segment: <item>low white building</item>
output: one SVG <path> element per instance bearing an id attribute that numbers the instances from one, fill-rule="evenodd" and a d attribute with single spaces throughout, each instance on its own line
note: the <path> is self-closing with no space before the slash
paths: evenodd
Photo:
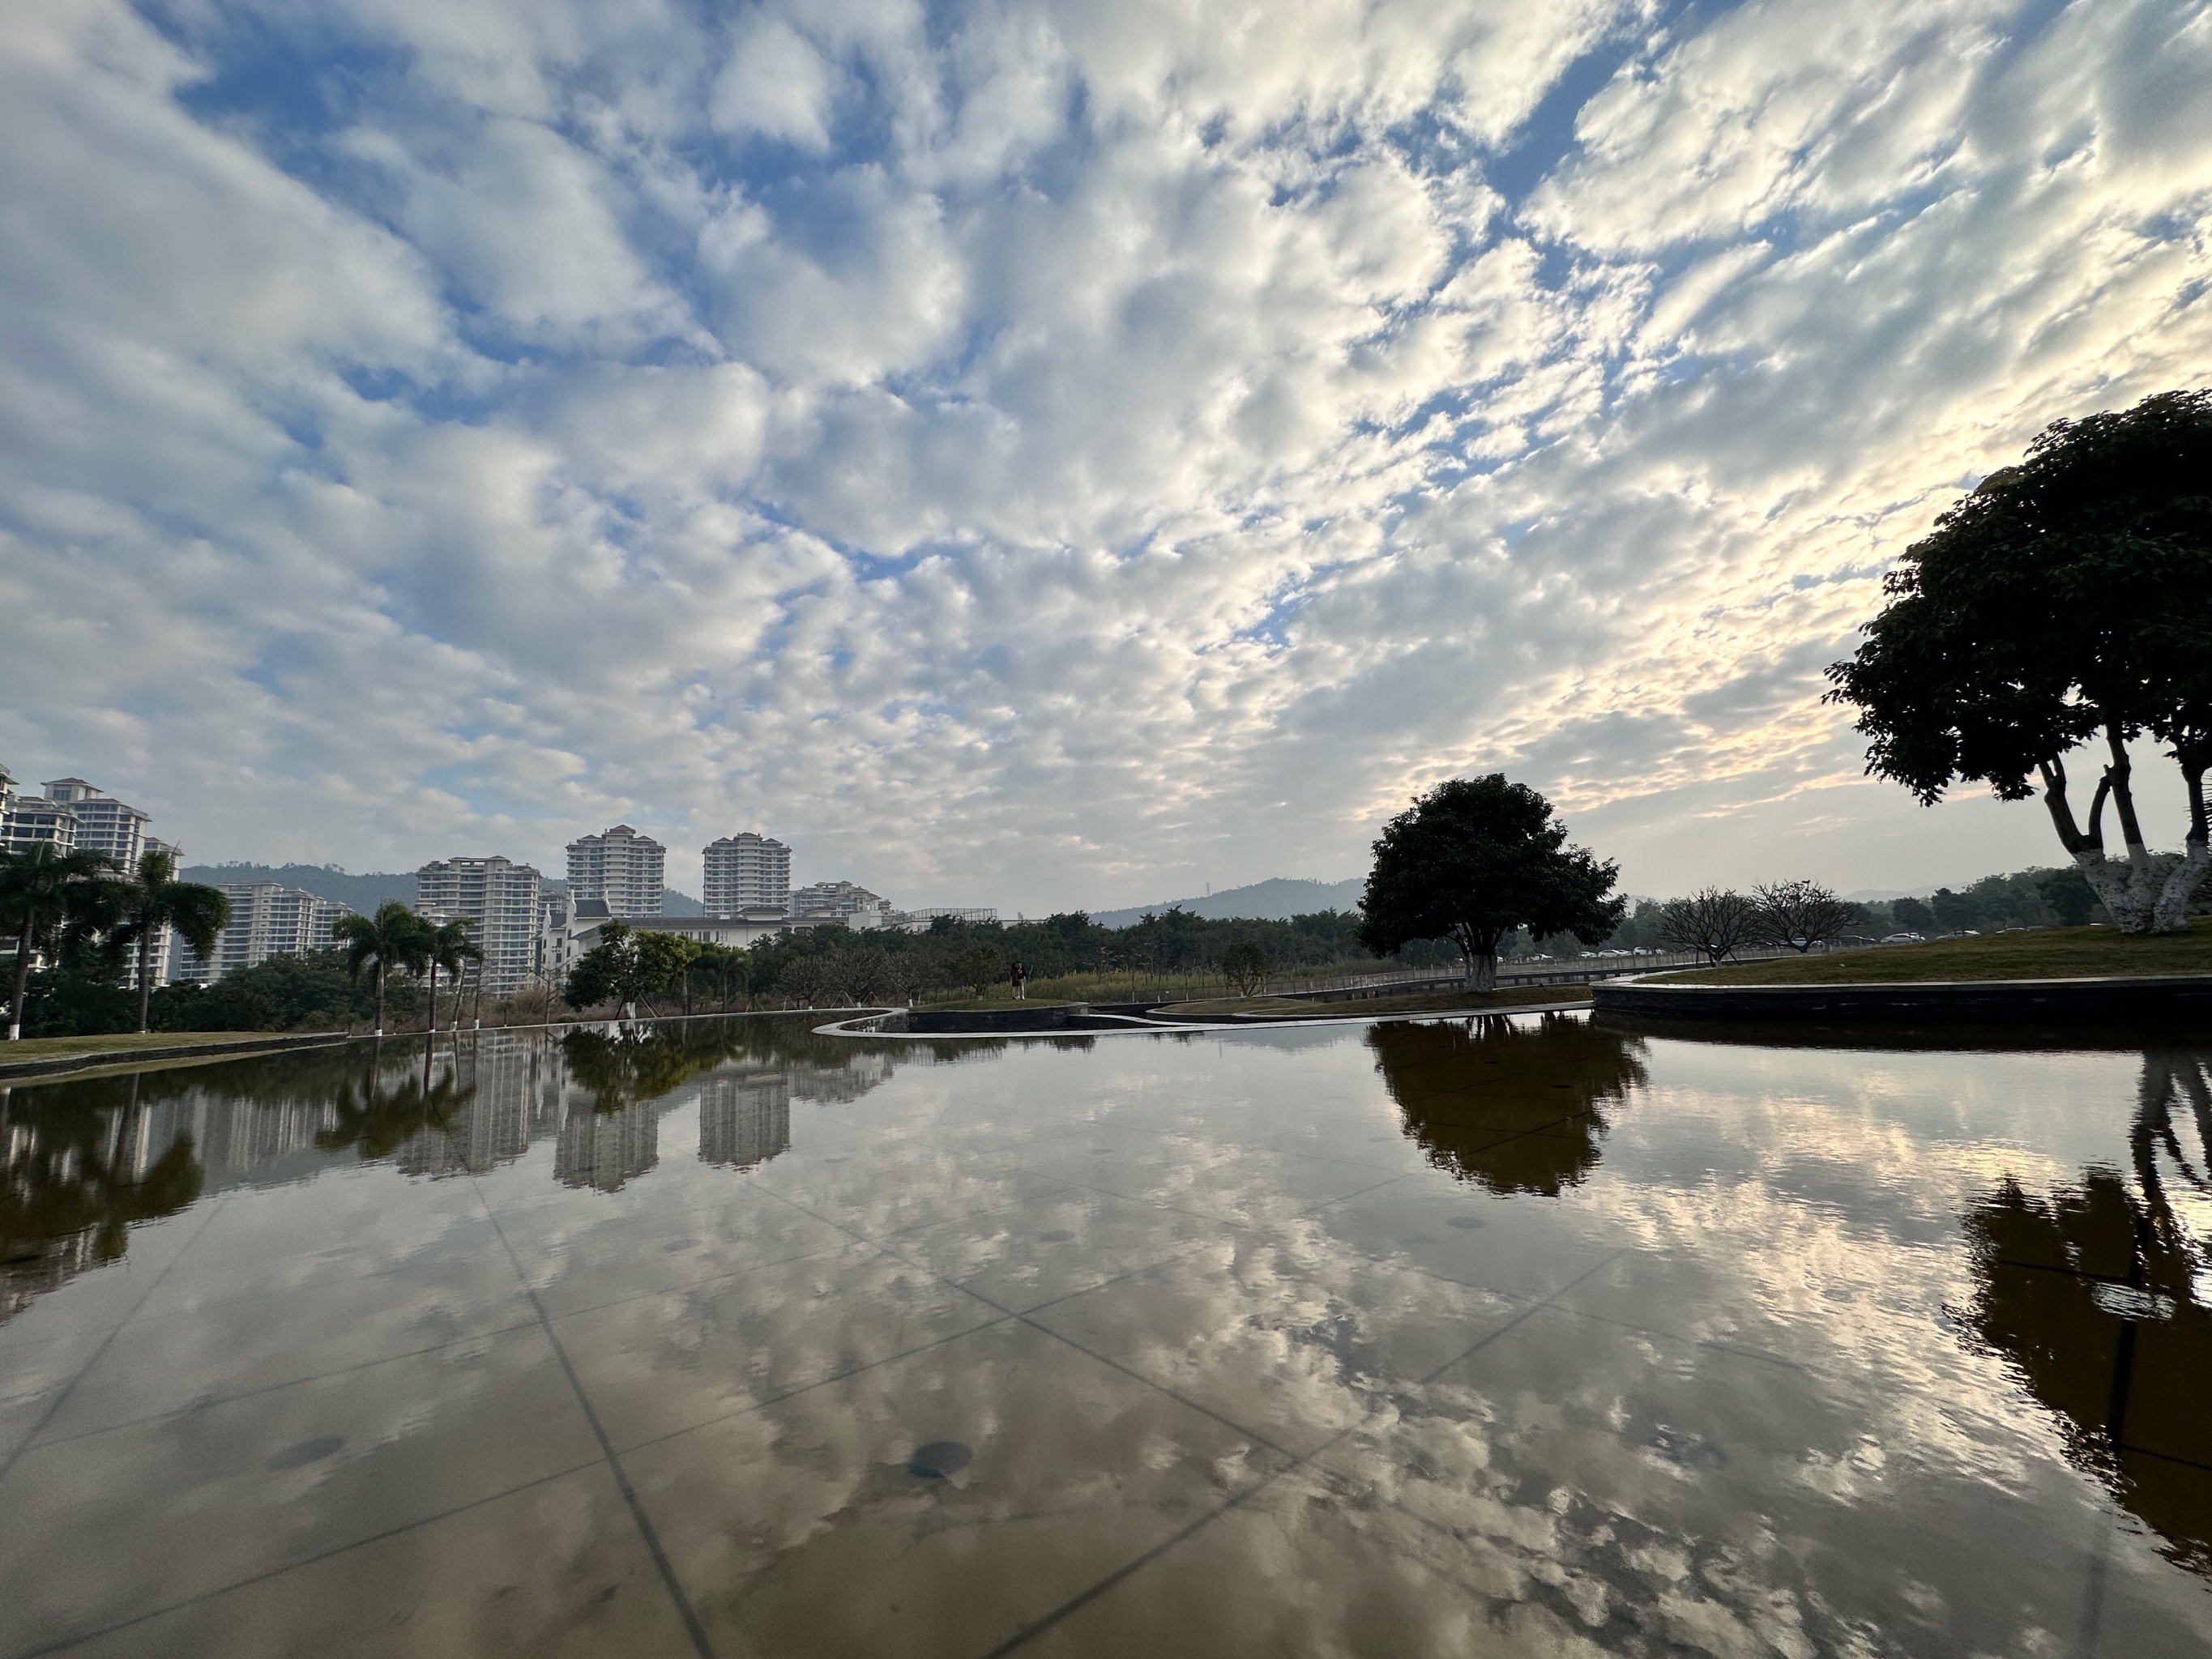
<path id="1" fill-rule="evenodd" d="M 574 901 L 560 957 L 568 967 L 599 942 L 599 932 L 611 921 L 620 921 L 635 932 L 669 934 L 740 950 L 787 931 L 804 931 L 818 927 L 846 927 L 842 919 L 830 916 L 793 917 L 762 908 L 730 917 L 694 916 L 623 917 L 611 915 L 604 900 L 581 899 Z"/>
<path id="2" fill-rule="evenodd" d="M 795 919 L 834 920 L 859 931 L 888 926 L 892 913 L 887 900 L 848 880 L 814 883 L 793 893 L 791 899 L 791 913 Z"/>

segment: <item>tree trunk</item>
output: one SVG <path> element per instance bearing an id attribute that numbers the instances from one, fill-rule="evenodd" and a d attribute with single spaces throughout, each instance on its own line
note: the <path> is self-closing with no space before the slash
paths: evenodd
<path id="1" fill-rule="evenodd" d="M 375 1035 L 380 1038 L 385 1034 L 386 982 L 386 969 L 380 958 L 377 965 L 375 980 L 376 1028 Z"/>
<path id="2" fill-rule="evenodd" d="M 142 929 L 137 944 L 137 1029 L 140 1034 L 147 1033 L 149 1027 L 150 970 L 150 952 L 151 921 Z"/>
<path id="3" fill-rule="evenodd" d="M 2118 733 L 2107 731 L 2110 761 L 2099 781 L 2086 830 L 2077 828 L 2067 797 L 2063 766 L 2055 761 L 2041 764 L 2045 803 L 2063 845 L 2123 933 L 2142 934 L 2179 932 L 2186 927 L 2188 905 L 2197 888 L 2212 872 L 2212 858 L 2208 850 L 2202 769 L 2184 769 L 2191 795 L 2191 824 L 2181 863 L 2162 878 L 2144 841 L 2131 792 L 2131 766 Z M 2127 853 L 2124 860 L 2106 857 L 2102 830 L 2102 811 L 2108 799 L 2115 809 Z"/>
<path id="4" fill-rule="evenodd" d="M 1468 988 L 1480 993 L 1493 992 L 1497 987 L 1497 957 L 1494 948 L 1489 951 L 1469 951 L 1467 956 Z"/>
<path id="5" fill-rule="evenodd" d="M 438 963 L 434 960 L 429 964 L 428 981 L 428 1011 L 427 1018 L 427 1032 L 434 1037 L 436 1029 L 435 1019 L 438 988 Z M 458 1026 L 458 1006 L 455 1014 L 455 1023 Z"/>
<path id="6" fill-rule="evenodd" d="M 15 980 L 11 1002 L 8 1038 L 11 1042 L 21 1038 L 30 961 L 36 921 L 34 914 L 27 914 L 24 926 L 19 939 Z"/>

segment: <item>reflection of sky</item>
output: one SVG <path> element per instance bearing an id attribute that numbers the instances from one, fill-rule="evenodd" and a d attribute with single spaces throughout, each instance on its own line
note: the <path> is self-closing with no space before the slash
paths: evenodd
<path id="1" fill-rule="evenodd" d="M 975 1476 L 944 1499 L 997 1538 L 1060 1516 L 1104 1575 L 1146 1547 L 1148 1504 L 1208 1503 L 1295 1455 L 1307 1505 L 1254 1498 L 1303 1565 L 1267 1581 L 1321 1632 L 1351 1629 L 1388 1574 L 1370 1544 L 1487 1596 L 1500 1628 L 1620 1646 L 1633 1628 L 1728 1650 L 1841 1650 L 1867 1620 L 1911 1651 L 2022 1651 L 2078 1626 L 2087 1549 L 2107 1514 L 2100 1487 L 2069 1462 L 2064 1430 L 1960 1323 L 1978 1290 L 1960 1220 L 2009 1177 L 2032 1195 L 2065 1190 L 2094 1164 L 2124 1170 L 2143 1059 L 2133 1052 L 1893 1054 L 1637 1039 L 1642 1077 L 1596 1104 L 1595 1159 L 1554 1197 L 1460 1180 L 1411 1139 L 1369 1042 L 1356 1030 L 1105 1041 L 1080 1052 L 1012 1043 L 948 1066 L 916 1049 L 745 1054 L 725 1077 L 790 1072 L 790 1146 L 746 1173 L 691 1156 L 709 1070 L 652 1102 L 659 1159 L 613 1191 L 562 1186 L 550 1132 L 473 1178 L 429 1179 L 346 1157 L 287 1182 L 236 1186 L 140 1233 L 132 1250 L 167 1273 L 115 1351 L 161 1369 L 94 1370 L 58 1426 L 85 1435 L 234 1390 L 244 1370 L 276 1381 L 437 1348 L 412 1413 L 363 1408 L 340 1462 L 468 1423 L 476 1434 L 538 1383 L 534 1295 L 644 1491 L 691 1519 L 677 1550 L 729 1618 L 764 1583 L 786 1597 L 835 1596 L 835 1563 L 879 1536 L 893 1580 L 933 1525 L 890 1474 L 917 1432 L 976 1446 Z M 2203 1595 L 2137 1531 L 2106 1539 L 2110 1629 L 2172 1633 Z M 0 1362 L 118 1316 L 100 1285 L 128 1266 L 84 1274 L 0 1329 Z M 357 1486 L 288 1474 L 289 1500 L 335 1536 Z M 189 1419 L 133 1431 L 193 1491 Z M 1365 1543 L 1321 1550 L 1311 1529 L 1363 1514 Z M 544 1066 L 511 1066 L 496 1087 L 546 1100 Z M 1096 1614 L 1141 1643 L 1141 1601 Z M 222 1489 L 245 1503 L 254 1480 L 234 1469 Z"/>

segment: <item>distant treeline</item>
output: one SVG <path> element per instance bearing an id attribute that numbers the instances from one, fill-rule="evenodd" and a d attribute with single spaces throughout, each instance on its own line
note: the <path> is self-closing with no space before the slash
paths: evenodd
<path id="1" fill-rule="evenodd" d="M 705 964 L 693 988 L 703 1007 L 726 989 L 734 1003 L 773 1003 L 793 981 L 787 970 L 806 957 L 868 951 L 896 965 L 890 982 L 941 987 L 1000 981 L 1018 960 L 1033 980 L 1132 970 L 1164 975 L 1220 971 L 1233 949 L 1256 946 L 1274 970 L 1295 972 L 1381 964 L 1354 941 L 1355 913 L 1332 909 L 1281 920 L 1206 919 L 1171 908 L 1120 930 L 1101 927 L 1079 912 L 1006 925 L 940 919 L 925 933 L 821 928 L 785 935 L 732 954 L 726 969 Z M 155 990 L 149 1011 L 156 1030 L 325 1029 L 368 1024 L 374 1016 L 371 979 L 350 977 L 340 950 L 300 957 L 274 957 L 205 988 L 184 983 Z M 2061 866 L 1990 876 L 1965 889 L 1860 906 L 1850 932 L 1876 939 L 1893 932 L 1935 933 L 2069 925 L 2107 920 L 2077 870 Z M 136 1002 L 123 983 L 123 963 L 96 948 L 68 946 L 57 964 L 33 975 L 26 1015 L 27 1036 L 76 1035 L 133 1030 Z M 1658 948 L 1661 903 L 1640 901 L 1605 948 Z M 388 1024 L 399 1028 L 422 1018 L 422 988 L 403 975 L 389 984 Z M 1389 965 L 1450 967 L 1458 958 L 1446 941 L 1408 945 Z M 1574 956 L 1585 947 L 1572 940 L 1535 940 L 1522 935 L 1505 953 Z"/>

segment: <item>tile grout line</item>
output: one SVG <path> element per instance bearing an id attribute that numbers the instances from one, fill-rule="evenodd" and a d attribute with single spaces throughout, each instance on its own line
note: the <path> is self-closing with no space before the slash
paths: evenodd
<path id="1" fill-rule="evenodd" d="M 1308 1454 L 1291 1455 L 1291 1462 L 1247 1488 L 1167 1540 L 1153 1547 L 981 1655 L 979 1659 L 1004 1659 L 1153 1561 L 1276 1482 L 1299 1469 L 1313 1466 L 1327 1479 L 1330 1473 L 1316 1461 L 1355 1430 L 1356 1425 L 1338 1431 Z M 1488 1332 L 1463 1352 L 1417 1380 L 1417 1387 L 1426 1382 L 1518 1328 L 1556 1297 L 1570 1291 L 1626 1252 L 1617 1249 L 1577 1277 Z M 1260 1444 L 1269 1444 L 1263 1437 L 1238 1430 Z M 1208 1413 L 1224 1424 L 1230 1420 Z"/>
<path id="2" fill-rule="evenodd" d="M 40 1443 L 42 1447 L 70 1444 L 100 1436 L 168 1421 L 290 1389 L 307 1386 L 382 1365 L 438 1353 L 465 1343 L 487 1340 L 535 1328 L 534 1317 L 411 1350 L 381 1356 L 309 1375 L 199 1401 L 185 1406 L 51 1437 Z"/>
<path id="3" fill-rule="evenodd" d="M 523 1288 L 538 1313 L 539 1323 L 562 1368 L 665 1589 L 700 1659 L 714 1659 L 714 1650 L 702 1623 L 681 1585 L 658 1534 L 622 1464 L 614 1446 L 537 1293 L 528 1279 L 503 1228 L 486 1201 L 485 1210 Z M 480 1185 L 472 1175 L 480 1201 L 483 1201 Z"/>
<path id="4" fill-rule="evenodd" d="M 276 1565 L 101 1627 L 64 1637 L 32 1649 L 16 1650 L 7 1659 L 40 1659 L 140 1625 L 370 1546 L 381 1543 L 598 1466 L 600 1460 L 594 1459 L 547 1474 L 442 1510 Z"/>
<path id="5" fill-rule="evenodd" d="M 37 1422 L 0 1463 L 0 1484 L 3 1484 L 22 1457 L 28 1452 L 74 1393 L 75 1389 L 98 1363 L 118 1335 L 129 1325 L 228 1204 L 229 1195 L 227 1192 L 218 1198 L 204 1218 L 126 1314 L 108 1331 L 83 1364 L 58 1392 Z"/>

